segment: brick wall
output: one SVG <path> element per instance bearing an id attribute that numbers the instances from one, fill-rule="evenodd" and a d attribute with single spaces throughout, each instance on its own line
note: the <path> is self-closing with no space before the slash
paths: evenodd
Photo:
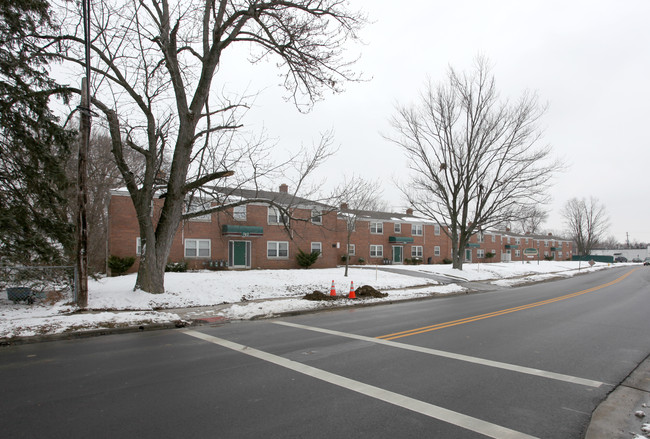
<path id="1" fill-rule="evenodd" d="M 315 264 L 315 268 L 334 267 L 342 263 L 342 257 L 346 252 L 347 234 L 345 221 L 337 218 L 336 211 L 322 214 L 322 224 L 313 224 L 310 219 L 312 212 L 309 208 L 296 209 L 292 215 L 302 220 L 292 220 L 289 233 L 282 224 L 268 224 L 268 205 L 250 203 L 246 208 L 246 216 L 244 220 L 235 219 L 233 209 L 211 214 L 210 221 L 194 220 L 183 221 L 174 238 L 168 262 L 186 261 L 191 269 L 207 268 L 209 261 L 228 261 L 229 242 L 244 241 L 250 243 L 250 268 L 280 269 L 299 268 L 296 258 L 299 249 L 310 253 L 312 243 L 321 243 L 322 254 Z M 451 257 L 451 242 L 443 230 L 437 235 L 433 224 L 423 224 L 422 235 L 413 235 L 413 224 L 422 224 L 407 221 L 379 221 L 383 226 L 383 233 L 370 233 L 370 220 L 359 219 L 349 242 L 355 245 L 355 254 L 349 262 L 356 265 L 361 257 L 369 264 L 382 264 L 384 259 L 393 259 L 393 247 L 402 246 L 402 259 L 411 259 L 413 246 L 422 246 L 422 262 L 442 263 L 443 259 Z M 136 255 L 136 242 L 140 234 L 133 205 L 128 195 L 114 194 L 109 205 L 109 254 L 123 257 Z M 562 259 L 570 258 L 574 245 L 569 241 L 562 241 L 552 237 L 544 238 L 537 235 L 529 238 L 529 243 L 525 244 L 525 237 L 521 236 L 518 248 L 521 253 L 519 257 L 515 257 L 515 251 L 511 250 L 511 260 L 525 260 L 522 249 L 530 247 L 538 248 L 542 259 L 545 252 L 552 253 L 550 247 L 562 248 Z M 506 251 L 505 245 L 515 244 L 516 237 L 504 233 L 486 233 L 480 247 L 485 253 L 495 250 L 496 256 L 490 260 L 477 258 L 477 248 L 472 248 L 472 262 L 500 262 Z M 189 239 L 210 240 L 210 257 L 185 257 L 185 242 Z M 224 236 L 221 228 L 225 225 L 257 226 L 263 228 L 263 236 Z M 267 258 L 267 243 L 271 241 L 287 242 L 289 250 L 286 258 Z M 370 257 L 370 245 L 383 245 L 383 256 Z M 154 221 L 160 213 L 164 200 L 156 199 L 154 203 Z M 412 238 L 414 242 L 392 243 L 388 240 L 392 236 L 398 238 Z M 397 222 L 402 226 L 399 232 L 394 228 Z M 130 271 L 137 271 L 138 259 Z M 440 255 L 435 255 L 435 247 L 440 247 Z M 479 243 L 475 234 L 470 242 Z"/>

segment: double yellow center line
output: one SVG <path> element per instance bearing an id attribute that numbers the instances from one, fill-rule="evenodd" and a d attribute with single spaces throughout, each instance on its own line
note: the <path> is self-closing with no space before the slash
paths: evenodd
<path id="1" fill-rule="evenodd" d="M 608 283 L 566 295 L 517 307 L 510 308 L 494 312 L 465 318 L 448 322 L 422 327 L 400 332 L 384 335 L 376 338 L 387 340 L 393 340 L 405 337 L 446 328 L 467 323 L 516 312 L 568 299 L 611 286 L 621 281 L 639 268 L 635 268 L 624 275 Z"/>

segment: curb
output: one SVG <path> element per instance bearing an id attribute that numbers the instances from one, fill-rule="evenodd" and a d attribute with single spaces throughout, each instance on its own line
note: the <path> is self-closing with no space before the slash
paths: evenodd
<path id="1" fill-rule="evenodd" d="M 139 332 L 151 331 L 180 328 L 181 327 L 190 326 L 189 322 L 179 320 L 172 322 L 158 323 L 134 326 L 129 326 L 110 328 L 101 328 L 78 331 L 73 331 L 55 334 L 50 334 L 31 336 L 23 336 L 0 339 L 0 347 L 18 345 L 46 342 L 87 338 L 105 335 L 110 335 Z"/>
<path id="2" fill-rule="evenodd" d="M 584 437 L 586 439 L 600 439 L 627 438 L 635 436 L 644 437 L 641 432 L 642 424 L 650 422 L 650 355 L 620 384 L 614 388 L 606 398 L 594 411 L 591 418 L 590 424 Z M 643 416 L 635 414 L 642 411 Z"/>

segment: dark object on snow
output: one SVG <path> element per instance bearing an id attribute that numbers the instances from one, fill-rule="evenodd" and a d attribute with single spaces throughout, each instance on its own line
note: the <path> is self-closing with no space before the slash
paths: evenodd
<path id="1" fill-rule="evenodd" d="M 317 290 L 316 290 L 312 293 L 307 294 L 302 298 L 306 300 L 319 301 L 327 301 L 336 300 L 338 296 L 331 296 Z"/>
<path id="2" fill-rule="evenodd" d="M 389 293 L 382 293 L 369 285 L 365 285 L 358 288 L 355 292 L 358 298 L 380 298 L 387 297 Z"/>
<path id="3" fill-rule="evenodd" d="M 8 299 L 16 303 L 20 301 L 25 301 L 30 304 L 34 303 L 35 299 L 42 297 L 43 295 L 42 293 L 38 293 L 34 291 L 29 287 L 10 287 L 6 288 Z"/>

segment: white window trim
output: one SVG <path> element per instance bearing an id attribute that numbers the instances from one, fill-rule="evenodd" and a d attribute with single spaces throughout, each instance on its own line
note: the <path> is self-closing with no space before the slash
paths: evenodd
<path id="1" fill-rule="evenodd" d="M 484 249 L 479 249 L 481 248 L 477 249 L 477 258 L 485 258 L 485 254 Z"/>
<path id="2" fill-rule="evenodd" d="M 370 257 L 373 258 L 383 258 L 383 245 L 370 245 Z M 373 256 L 373 249 L 374 247 L 374 252 L 375 254 Z"/>
<path id="3" fill-rule="evenodd" d="M 434 227 L 434 235 L 439 236 L 441 233 L 441 228 L 439 224 L 435 224 Z"/>
<path id="4" fill-rule="evenodd" d="M 348 255 L 352 256 L 356 255 L 356 245 L 354 244 L 349 244 L 348 249 Z"/>
<path id="5" fill-rule="evenodd" d="M 383 234 L 383 222 L 379 222 L 373 221 L 374 222 L 370 222 L 370 233 L 373 234 Z M 373 230 L 373 225 L 375 230 L 374 232 Z"/>
<path id="6" fill-rule="evenodd" d="M 311 242 L 311 247 L 310 245 L 311 252 L 318 251 L 319 253 L 319 257 L 322 257 L 323 253 L 323 249 L 322 244 L 321 242 Z M 318 248 L 314 249 L 315 244 Z"/>
<path id="7" fill-rule="evenodd" d="M 211 258 L 211 239 L 185 239 L 184 244 L 184 258 Z M 196 255 L 188 255 L 188 242 L 194 242 L 196 246 L 194 249 L 196 251 Z M 206 250 L 201 248 L 200 243 L 205 243 L 206 241 L 208 245 L 207 249 L 209 254 L 205 255 L 200 255 L 200 250 Z"/>
<path id="8" fill-rule="evenodd" d="M 312 209 L 311 216 L 311 223 L 314 224 L 319 224 L 319 225 L 323 224 L 322 215 L 322 210 L 318 209 Z"/>
<path id="9" fill-rule="evenodd" d="M 412 224 L 412 235 L 415 236 L 423 236 L 423 232 L 424 228 L 422 224 Z"/>
<path id="10" fill-rule="evenodd" d="M 237 221 L 246 221 L 247 217 L 247 206 L 245 205 L 241 205 L 239 206 L 235 206 L 233 209 L 233 219 Z M 243 208 L 243 213 L 242 211 Z"/>
<path id="11" fill-rule="evenodd" d="M 268 241 L 267 244 L 267 259 L 289 259 L 289 246 L 288 241 Z M 286 245 L 286 249 L 287 255 L 285 256 L 280 256 L 280 247 L 281 243 Z M 275 256 L 269 256 L 269 247 L 271 244 L 274 248 L 275 252 Z"/>
<path id="12" fill-rule="evenodd" d="M 434 246 L 434 256 L 440 256 L 441 254 L 441 250 L 440 246 Z"/>
<path id="13" fill-rule="evenodd" d="M 411 247 L 411 254 L 412 258 L 422 258 L 423 256 L 423 246 L 417 245 L 415 245 Z"/>
<path id="14" fill-rule="evenodd" d="M 211 207 L 208 203 L 195 203 L 187 206 L 187 212 L 189 213 L 203 210 L 207 209 Z M 194 222 L 212 222 L 212 213 L 206 214 L 190 218 L 189 217 L 189 221 Z"/>
<path id="15" fill-rule="evenodd" d="M 397 234 L 401 234 L 401 223 L 394 223 L 394 233 Z"/>
<path id="16" fill-rule="evenodd" d="M 269 225 L 283 225 L 283 217 L 285 223 L 288 223 L 288 218 L 286 214 L 282 214 L 279 209 L 273 206 L 269 206 L 267 212 L 267 221 Z"/>

